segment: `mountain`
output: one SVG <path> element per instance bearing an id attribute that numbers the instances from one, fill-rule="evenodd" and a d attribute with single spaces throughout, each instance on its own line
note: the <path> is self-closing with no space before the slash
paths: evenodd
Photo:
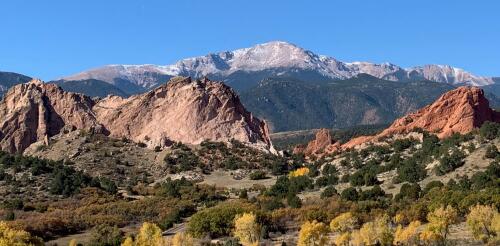
<path id="1" fill-rule="evenodd" d="M 31 80 L 31 78 L 27 76 L 21 74 L 9 72 L 1 72 L 0 70 L 0 97 L 11 87 L 13 86 L 21 83 L 25 83 Z"/>
<path id="2" fill-rule="evenodd" d="M 54 83 L 61 87 L 64 90 L 70 92 L 81 93 L 93 97 L 105 97 L 109 95 L 114 95 L 122 97 L 126 97 L 130 95 L 122 91 L 122 90 L 111 84 L 100 80 L 92 79 L 88 79 L 84 80 L 66 80 L 52 81 L 48 83 Z"/>
<path id="3" fill-rule="evenodd" d="M 160 66 L 150 65 L 111 65 L 100 68 L 97 68 L 64 78 L 65 81 L 84 81 L 90 79 L 100 80 L 111 84 L 129 95 L 142 93 L 150 90 L 164 83 L 170 79 L 174 73 L 169 72 Z"/>
<path id="4" fill-rule="evenodd" d="M 378 79 L 372 76 L 362 74 L 354 78 L 343 80 L 326 82 L 308 83 L 292 79 L 280 78 L 265 79 L 257 87 L 241 93 L 241 99 L 244 105 L 257 116 L 268 121 L 273 132 L 321 128 L 343 128 L 358 125 L 388 123 L 399 117 L 429 104 L 445 92 L 456 88 L 449 84 L 426 81 L 402 83 Z"/>
<path id="5" fill-rule="evenodd" d="M 493 78 L 477 76 L 458 68 L 445 65 L 427 65 L 410 68 L 402 68 L 396 65 L 388 63 L 377 64 L 366 62 L 343 62 L 331 57 L 319 55 L 292 44 L 280 41 L 274 41 L 247 48 L 210 54 L 203 56 L 181 60 L 171 65 L 111 65 L 97 68 L 64 78 L 66 80 L 98 79 L 115 85 L 127 93 L 132 94 L 153 88 L 164 82 L 170 76 L 189 76 L 197 78 L 208 76 L 214 79 L 222 80 L 240 92 L 251 88 L 261 80 L 270 77 L 282 76 L 291 77 L 308 82 L 308 77 L 314 77 L 316 81 L 320 78 L 326 80 L 352 78 L 362 73 L 369 74 L 377 78 L 394 81 L 414 81 L 427 80 L 451 84 L 464 84 L 480 86 L 494 84 Z"/>
<path id="6" fill-rule="evenodd" d="M 109 96 L 103 99 L 94 100 L 82 94 L 66 92 L 55 84 L 44 83 L 38 79 L 28 83 L 16 85 L 10 89 L 0 103 L 0 145 L 3 150 L 11 152 L 21 152 L 35 142 L 49 143 L 51 137 L 57 134 L 78 129 L 101 133 L 118 138 L 127 138 L 137 142 L 142 142 L 151 147 L 162 147 L 178 141 L 189 144 L 198 144 L 205 140 L 222 141 L 228 142 L 234 139 L 251 145 L 258 148 L 272 150 L 265 122 L 254 117 L 243 107 L 234 91 L 222 83 L 205 80 L 194 80 L 179 77 L 147 93 L 137 95 L 125 99 L 117 96 Z"/>
<path id="7" fill-rule="evenodd" d="M 302 152 L 308 154 L 317 154 L 321 152 L 330 153 L 343 149 L 350 149 L 367 143 L 380 141 L 389 137 L 400 134 L 407 134 L 415 131 L 424 130 L 436 135 L 441 139 L 449 137 L 455 133 L 466 134 L 479 127 L 485 122 L 500 122 L 500 113 L 492 110 L 483 90 L 477 87 L 471 87 L 463 86 L 445 93 L 432 103 L 414 112 L 397 119 L 387 128 L 380 133 L 370 136 L 362 136 L 354 138 L 344 144 L 334 141 L 330 136 L 329 131 L 325 129 L 318 131 L 314 140 L 310 141 L 307 147 L 303 149 L 296 149 L 295 152 Z"/>

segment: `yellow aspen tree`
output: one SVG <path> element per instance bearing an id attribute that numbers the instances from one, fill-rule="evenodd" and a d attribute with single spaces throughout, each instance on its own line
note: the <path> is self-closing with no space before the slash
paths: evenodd
<path id="1" fill-rule="evenodd" d="M 494 237 L 496 233 L 492 227 L 494 218 L 499 214 L 497 210 L 491 206 L 480 205 L 476 205 L 470 209 L 470 211 L 467 217 L 466 222 L 474 237 L 475 238 L 484 242 L 487 242 L 490 238 Z"/>
<path id="2" fill-rule="evenodd" d="M 323 246 L 327 244 L 328 239 L 327 235 L 329 231 L 327 226 L 323 223 L 319 222 L 315 221 L 310 222 L 308 221 L 303 224 L 299 232 L 298 246 Z"/>
<path id="3" fill-rule="evenodd" d="M 349 242 L 351 238 L 351 233 L 349 232 L 345 232 L 339 235 L 335 238 L 334 242 L 336 246 L 349 246 Z"/>
<path id="4" fill-rule="evenodd" d="M 305 167 L 302 167 L 295 170 L 296 171 L 291 171 L 289 174 L 290 177 L 297 177 L 301 176 L 308 175 L 310 171 L 309 168 Z"/>
<path id="5" fill-rule="evenodd" d="M 77 246 L 77 242 L 76 239 L 72 239 L 69 243 L 68 245 L 71 246 Z"/>
<path id="6" fill-rule="evenodd" d="M 364 240 L 362 236 L 361 235 L 360 230 L 354 230 L 351 234 L 351 244 L 354 246 L 364 246 Z"/>
<path id="7" fill-rule="evenodd" d="M 133 237 L 128 236 L 124 241 L 125 242 L 122 242 L 121 246 L 134 246 L 134 242 L 132 238 Z"/>
<path id="8" fill-rule="evenodd" d="M 453 224 L 457 222 L 458 216 L 457 210 L 448 205 L 446 208 L 442 206 L 427 215 L 427 219 L 429 222 L 421 237 L 425 242 L 430 240 L 435 241 L 446 241 L 447 236 L 449 232 L 449 227 Z"/>
<path id="9" fill-rule="evenodd" d="M 19 230 L 12 228 L 2 221 L 0 221 L 0 246 L 39 246 L 44 245 L 42 240 L 37 237 L 31 236 L 31 234 L 23 230 Z"/>
<path id="10" fill-rule="evenodd" d="M 256 215 L 253 213 L 244 213 L 244 214 L 236 216 L 234 220 L 235 228 L 233 233 L 235 237 L 239 239 L 240 243 L 245 246 L 258 245 L 261 235 L 260 236 L 261 230 L 261 226 L 257 222 Z"/>
<path id="11" fill-rule="evenodd" d="M 389 226 L 389 216 L 385 215 L 375 219 L 375 221 L 366 223 L 360 228 L 359 233 L 362 240 L 366 245 L 376 245 L 374 244 L 383 245 L 391 245 L 393 240 L 392 232 Z"/>
<path id="12" fill-rule="evenodd" d="M 337 232 L 342 233 L 351 231 L 356 227 L 357 223 L 357 218 L 350 213 L 351 212 L 347 212 L 341 214 L 333 219 L 330 223 L 330 228 L 333 232 Z"/>
<path id="13" fill-rule="evenodd" d="M 163 246 L 164 242 L 161 229 L 159 227 L 152 223 L 145 222 L 140 229 L 136 239 L 135 245 L 138 246 Z"/>
<path id="14" fill-rule="evenodd" d="M 180 233 L 176 233 L 172 239 L 171 244 L 173 246 L 192 246 L 194 245 L 194 241 L 193 237 L 189 234 L 188 233 L 178 232 Z"/>
<path id="15" fill-rule="evenodd" d="M 396 245 L 418 245 L 419 243 L 419 236 L 418 229 L 421 225 L 420 221 L 412 221 L 407 227 L 403 228 L 403 226 L 399 225 L 396 230 L 393 243 Z"/>

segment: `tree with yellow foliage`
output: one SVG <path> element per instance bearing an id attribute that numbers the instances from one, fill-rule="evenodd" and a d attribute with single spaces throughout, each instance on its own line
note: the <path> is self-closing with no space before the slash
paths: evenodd
<path id="1" fill-rule="evenodd" d="M 134 246 L 134 239 L 133 241 L 132 237 L 128 236 L 124 241 L 125 242 L 122 242 L 121 246 Z"/>
<path id="2" fill-rule="evenodd" d="M 351 234 L 350 232 L 346 232 L 337 236 L 334 241 L 335 245 L 340 246 L 348 246 L 351 238 Z"/>
<path id="3" fill-rule="evenodd" d="M 457 210 L 452 207 L 449 204 L 446 208 L 442 206 L 427 215 L 427 219 L 429 222 L 427 226 L 420 236 L 421 240 L 426 241 L 424 242 L 431 243 L 437 241 L 446 241 L 447 236 L 449 232 L 449 228 L 452 224 L 456 223 L 458 219 L 458 215 Z"/>
<path id="4" fill-rule="evenodd" d="M 398 225 L 394 235 L 394 239 L 393 243 L 396 245 L 418 245 L 419 243 L 419 234 L 418 229 L 422 222 L 418 221 L 413 221 L 406 227 L 404 229 L 402 225 Z"/>
<path id="5" fill-rule="evenodd" d="M 144 222 L 140 229 L 135 241 L 130 237 L 127 237 L 125 241 L 122 244 L 122 246 L 164 246 L 166 243 L 162 236 L 162 232 L 160 228 L 156 225 L 152 223 Z"/>
<path id="6" fill-rule="evenodd" d="M 192 246 L 194 245 L 194 241 L 192 236 L 190 234 L 181 232 L 177 232 L 172 239 L 172 246 Z"/>
<path id="7" fill-rule="evenodd" d="M 72 239 L 72 241 L 71 239 L 68 245 L 69 246 L 77 246 L 77 242 L 76 239 Z"/>
<path id="8" fill-rule="evenodd" d="M 351 231 L 356 227 L 357 223 L 357 219 L 351 212 L 347 212 L 341 214 L 335 218 L 330 222 L 330 228 L 332 231 L 342 233 Z"/>
<path id="9" fill-rule="evenodd" d="M 37 237 L 31 236 L 31 234 L 23 230 L 19 230 L 12 228 L 2 221 L 0 221 L 0 246 L 33 246 L 44 245 L 42 240 Z"/>
<path id="10" fill-rule="evenodd" d="M 473 235 L 476 239 L 483 240 L 481 241 L 486 242 L 500 232 L 494 230 L 493 225 L 494 219 L 499 218 L 499 214 L 497 210 L 491 206 L 480 205 L 476 205 L 470 209 L 470 211 L 467 217 L 466 222 Z"/>
<path id="11" fill-rule="evenodd" d="M 234 236 L 239 239 L 240 243 L 244 246 L 258 245 L 261 235 L 260 236 L 261 230 L 261 226 L 257 222 L 256 215 L 253 213 L 243 213 L 243 214 L 236 216 L 234 220 L 235 229 L 234 230 Z"/>
<path id="12" fill-rule="evenodd" d="M 393 239 L 393 235 L 390 227 L 389 226 L 389 217 L 386 215 L 378 217 L 374 220 L 375 221 L 364 223 L 358 232 L 352 234 L 353 244 L 358 245 L 392 245 Z"/>
<path id="13" fill-rule="evenodd" d="M 289 173 L 289 177 L 297 177 L 301 176 L 308 175 L 310 171 L 309 168 L 305 167 L 302 167 L 295 170 L 296 171 L 292 171 Z"/>
<path id="14" fill-rule="evenodd" d="M 329 231 L 327 226 L 323 223 L 315 221 L 310 222 L 308 221 L 303 224 L 299 232 L 298 246 L 321 246 L 326 245 L 328 239 L 327 235 Z"/>
<path id="15" fill-rule="evenodd" d="M 339 232 L 337 233 L 341 234 L 337 236 L 334 241 L 337 246 L 342 245 L 348 245 L 351 237 L 350 233 L 353 231 L 357 224 L 357 218 L 350 213 L 351 212 L 347 212 L 341 214 L 333 219 L 330 223 L 330 227 L 331 231 L 335 232 Z"/>

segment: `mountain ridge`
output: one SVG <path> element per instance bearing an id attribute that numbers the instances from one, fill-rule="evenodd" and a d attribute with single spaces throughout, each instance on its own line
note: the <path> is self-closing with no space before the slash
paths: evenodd
<path id="1" fill-rule="evenodd" d="M 282 41 L 273 41 L 246 48 L 207 54 L 207 55 L 183 59 L 171 65 L 154 65 L 150 64 L 140 65 L 109 65 L 92 69 L 62 78 L 66 80 L 99 79 L 114 84 L 117 79 L 125 80 L 148 89 L 157 86 L 159 82 L 155 79 L 159 76 L 187 76 L 198 78 L 209 76 L 222 80 L 234 87 L 246 89 L 257 83 L 258 79 L 248 82 L 252 85 L 235 85 L 230 76 L 238 72 L 256 73 L 267 71 L 267 77 L 278 76 L 292 72 L 299 73 L 303 71 L 312 71 L 329 79 L 347 79 L 363 73 L 382 79 L 407 82 L 407 81 L 428 80 L 456 85 L 463 84 L 479 86 L 490 85 L 495 83 L 492 77 L 477 76 L 462 69 L 444 65 L 427 65 L 405 68 L 389 63 L 383 63 L 379 64 L 366 62 L 343 62 L 329 56 L 319 55 L 293 44 Z"/>

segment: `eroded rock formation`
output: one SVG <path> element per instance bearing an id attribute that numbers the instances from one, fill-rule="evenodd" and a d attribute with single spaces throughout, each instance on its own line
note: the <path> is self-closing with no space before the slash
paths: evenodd
<path id="1" fill-rule="evenodd" d="M 149 147 L 164 146 L 174 141 L 192 144 L 200 144 L 203 140 L 220 141 L 229 141 L 233 139 L 264 149 L 273 150 L 266 123 L 254 117 L 244 108 L 235 92 L 223 83 L 210 81 L 206 79 L 193 81 L 189 78 L 177 77 L 166 84 L 146 93 L 127 98 L 111 96 L 95 101 L 81 94 L 65 92 L 54 84 L 45 84 L 38 80 L 15 86 L 7 94 L 0 104 L 0 146 L 5 150 L 11 152 L 21 152 L 34 142 L 41 141 L 59 133 L 65 127 L 80 129 L 97 130 L 115 137 L 126 137 L 135 141 L 146 143 Z"/>

